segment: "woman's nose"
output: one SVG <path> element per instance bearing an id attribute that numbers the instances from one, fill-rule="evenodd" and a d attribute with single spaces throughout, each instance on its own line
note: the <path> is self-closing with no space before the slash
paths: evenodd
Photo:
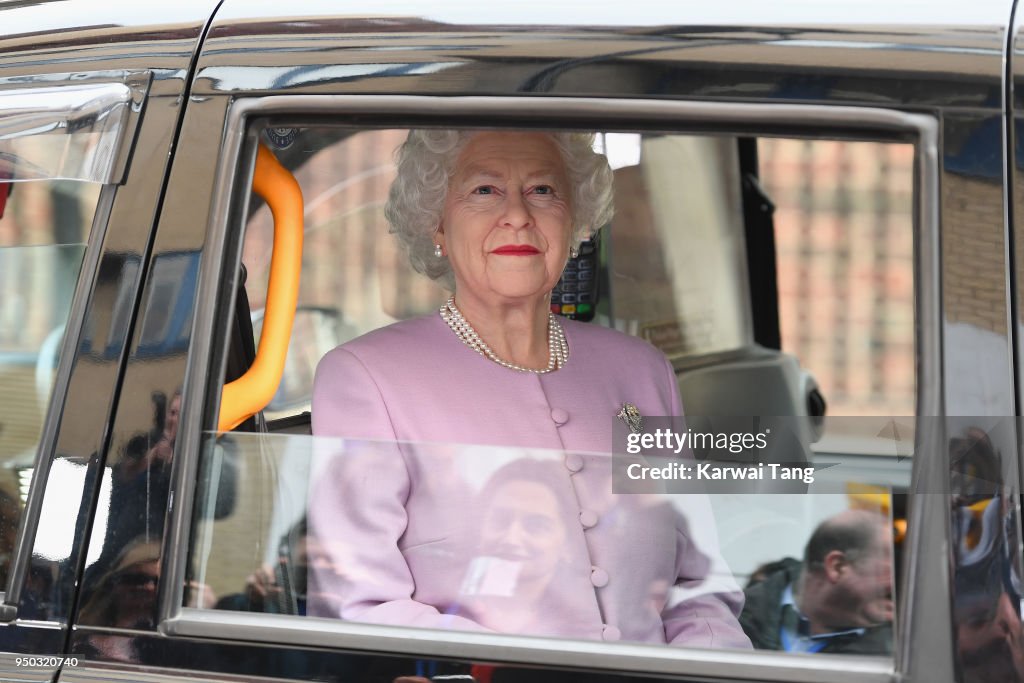
<path id="1" fill-rule="evenodd" d="M 512 523 L 507 529 L 500 542 L 503 552 L 517 555 L 521 555 L 525 552 L 528 541 L 528 535 L 522 525 L 517 523 Z"/>
<path id="2" fill-rule="evenodd" d="M 506 196 L 503 206 L 504 210 L 500 221 L 502 226 L 517 229 L 531 226 L 533 222 L 531 213 L 528 205 L 520 192 L 509 192 Z"/>

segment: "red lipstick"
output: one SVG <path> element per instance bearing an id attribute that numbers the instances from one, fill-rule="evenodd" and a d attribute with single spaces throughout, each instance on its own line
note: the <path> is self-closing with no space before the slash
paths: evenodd
<path id="1" fill-rule="evenodd" d="M 500 255 L 512 255 L 516 256 L 535 255 L 541 253 L 538 249 L 529 245 L 504 245 L 492 251 L 492 253 Z"/>

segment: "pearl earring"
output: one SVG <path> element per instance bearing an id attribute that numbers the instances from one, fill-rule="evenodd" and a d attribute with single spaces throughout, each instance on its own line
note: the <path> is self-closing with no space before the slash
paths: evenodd
<path id="1" fill-rule="evenodd" d="M 578 258 L 579 256 L 579 247 L 575 246 L 570 248 L 570 257 L 573 258 Z"/>
<path id="2" fill-rule="evenodd" d="M 436 258 L 440 258 L 443 256 L 443 252 L 442 248 L 440 244 L 435 244 L 434 249 L 434 255 Z"/>

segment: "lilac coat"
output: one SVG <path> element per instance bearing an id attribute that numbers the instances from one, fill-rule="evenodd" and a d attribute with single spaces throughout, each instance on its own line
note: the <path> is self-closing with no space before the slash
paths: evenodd
<path id="1" fill-rule="evenodd" d="M 378 623 L 708 647 L 751 647 L 736 620 L 743 598 L 719 554 L 709 504 L 701 496 L 612 495 L 610 458 L 613 423 L 624 402 L 633 403 L 644 416 L 683 414 L 674 373 L 666 358 L 648 343 L 599 326 L 564 321 L 571 359 L 564 369 L 544 375 L 511 371 L 464 347 L 437 314 L 378 329 L 331 351 L 322 360 L 316 373 L 312 421 L 314 436 L 345 437 L 346 441 L 318 439 L 317 449 L 329 461 L 311 495 L 310 530 L 329 551 L 334 570 L 311 570 L 309 614 Z M 546 589 L 516 592 L 518 568 L 481 545 L 479 528 L 489 505 L 478 493 L 489 476 L 517 458 L 553 464 L 544 500 L 556 501 L 563 542 L 550 566 Z"/>

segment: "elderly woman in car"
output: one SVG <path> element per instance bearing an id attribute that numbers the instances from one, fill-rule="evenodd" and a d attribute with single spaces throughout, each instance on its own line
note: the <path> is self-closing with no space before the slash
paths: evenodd
<path id="1" fill-rule="evenodd" d="M 612 174 L 605 157 L 593 151 L 591 134 L 427 130 L 411 132 L 398 153 L 398 171 L 385 212 L 418 271 L 448 284 L 454 292 L 438 313 L 385 327 L 336 348 L 325 356 L 317 369 L 312 416 L 314 435 L 386 441 L 390 447 L 351 444 L 331 463 L 314 492 L 309 519 L 313 533 L 334 550 L 337 572 L 309 577 L 316 594 L 332 596 L 309 613 L 378 623 L 713 647 L 750 647 L 736 619 L 743 597 L 729 576 L 711 575 L 717 552 L 709 518 L 706 504 L 690 515 L 644 496 L 612 496 L 610 459 L 593 454 L 611 451 L 613 422 L 624 416 L 680 416 L 682 412 L 675 375 L 666 357 L 644 341 L 598 326 L 561 319 L 551 314 L 551 292 L 579 243 L 611 218 Z M 538 498 L 532 517 L 519 511 L 517 525 L 497 519 L 486 496 L 474 495 L 466 471 L 475 464 L 494 472 L 508 460 L 508 449 L 484 449 L 428 448 L 408 442 L 486 445 L 550 451 L 519 451 L 522 457 L 559 462 L 536 486 L 518 485 Z M 510 595 L 528 599 L 519 579 L 538 573 L 537 558 L 512 541 L 488 550 L 480 541 L 501 522 L 520 535 L 559 537 L 557 571 L 535 604 L 518 605 L 519 618 L 507 618 Z M 699 548 L 693 526 L 704 529 Z M 523 610 L 535 609 L 536 619 L 522 616 Z"/>

